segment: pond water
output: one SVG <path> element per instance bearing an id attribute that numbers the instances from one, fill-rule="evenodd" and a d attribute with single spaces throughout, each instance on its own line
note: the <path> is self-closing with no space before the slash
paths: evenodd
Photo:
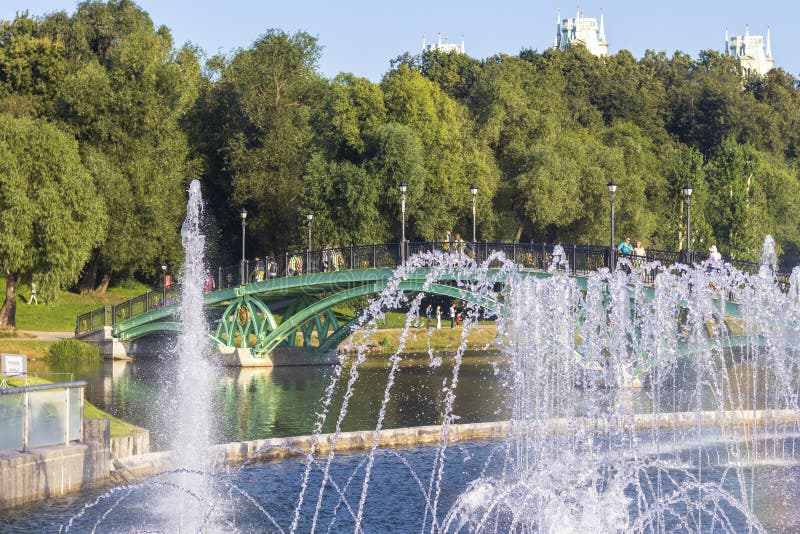
<path id="1" fill-rule="evenodd" d="M 157 475 L 141 485 L 89 490 L 69 497 L 16 509 L 13 513 L 0 516 L 0 531 L 9 533 L 54 532 L 129 532 L 134 524 L 137 532 L 173 532 L 181 530 L 180 518 L 165 511 L 172 487 L 168 486 L 174 475 Z M 216 475 L 212 479 L 213 517 L 205 526 L 207 532 L 284 532 L 292 521 L 298 491 L 304 476 L 305 460 L 293 459 L 251 466 Z M 361 525 L 364 533 L 419 532 L 431 529 L 430 518 L 419 512 L 434 505 L 426 499 L 431 470 L 440 451 L 433 446 L 399 450 L 378 450 L 371 475 L 369 504 Z M 486 493 L 494 483 L 499 484 L 509 466 L 508 442 L 478 442 L 451 446 L 442 475 L 446 481 L 435 505 L 438 509 L 436 530 L 472 532 L 476 524 L 459 525 L 451 513 L 465 493 Z M 753 488 L 752 508 L 766 532 L 798 532 L 800 528 L 800 510 L 796 505 L 796 489 L 800 484 L 800 466 L 766 465 L 744 470 L 745 483 Z M 691 509 L 680 509 L 645 532 L 749 532 L 748 523 L 741 512 L 720 499 L 716 511 L 700 520 Z M 332 461 L 330 485 L 334 483 L 351 504 L 359 501 L 366 454 L 339 454 Z M 316 522 L 317 532 L 353 532 L 354 517 L 340 501 L 338 491 L 329 491 L 323 499 Z M 663 486 L 691 484 L 698 473 L 686 472 L 679 458 L 690 459 L 691 449 L 677 455 L 673 465 L 643 468 L 638 476 L 644 483 L 661 475 Z M 718 487 L 720 492 L 736 490 L 736 481 L 730 475 L 731 467 L 723 463 L 704 466 L 702 480 Z M 637 492 L 630 486 L 623 494 L 628 499 L 631 522 L 625 530 L 640 531 L 634 526 L 644 504 L 636 501 Z M 300 510 L 297 532 L 309 532 L 315 519 L 315 504 L 313 500 Z M 490 532 L 507 532 L 514 518 L 501 518 Z M 320 471 L 314 470 L 307 481 L 310 486 L 319 485 Z M 608 484 L 612 474 L 607 474 L 593 483 Z M 800 443 L 786 443 L 790 448 Z M 475 487 L 476 479 L 484 485 Z M 601 522 L 599 514 L 593 521 Z"/>
<path id="2" fill-rule="evenodd" d="M 334 366 L 297 366 L 268 368 L 218 368 L 213 401 L 214 443 L 220 443 L 312 434 L 324 394 L 334 372 Z M 172 440 L 172 425 L 162 406 L 173 401 L 176 361 L 168 356 L 152 356 L 129 361 L 105 361 L 98 366 L 56 370 L 87 381 L 86 399 L 111 414 L 149 430 L 152 451 L 168 449 Z M 452 353 L 439 353 L 441 365 L 431 366 L 428 354 L 404 354 L 387 409 L 384 429 L 441 424 L 442 416 L 443 381 L 452 377 L 454 359 Z M 463 357 L 454 404 L 458 424 L 507 420 L 511 416 L 509 361 L 500 351 L 467 351 Z M 389 372 L 388 356 L 373 356 L 361 366 L 359 380 L 342 426 L 343 431 L 374 429 Z M 679 373 L 684 379 L 656 402 L 650 389 L 609 390 L 599 401 L 604 405 L 644 413 L 656 411 L 694 411 L 696 401 L 689 371 Z M 752 367 L 741 364 L 737 355 L 733 352 L 726 372 L 743 384 L 753 384 Z M 758 377 L 757 394 L 742 394 L 747 408 L 764 408 L 767 404 L 762 382 L 766 373 L 761 372 Z M 345 390 L 344 381 L 339 380 L 333 399 L 331 413 L 338 413 Z M 706 409 L 714 409 L 714 395 L 709 387 L 702 391 L 702 406 Z M 42 362 L 31 362 L 32 371 L 46 374 L 55 371 Z M 334 432 L 335 418 L 327 418 L 322 432 Z M 573 394 L 579 398 L 584 393 L 577 388 Z"/>
<path id="3" fill-rule="evenodd" d="M 316 420 L 316 413 L 334 372 L 334 366 L 297 366 L 268 368 L 219 368 L 213 397 L 214 425 L 213 440 L 218 443 L 311 434 Z M 175 361 L 168 357 L 150 357 L 127 361 L 107 361 L 94 368 L 60 369 L 74 373 L 75 378 L 87 380 L 86 399 L 111 414 L 150 430 L 152 451 L 170 448 L 172 426 L 161 408 L 174 394 Z M 453 354 L 441 353 L 442 365 L 430 367 L 428 354 L 407 354 L 395 384 L 384 427 L 391 428 L 437 424 L 441 422 L 442 381 L 452 375 Z M 507 378 L 502 371 L 507 365 L 507 359 L 492 351 L 465 353 L 459 377 L 456 411 L 462 423 L 507 420 L 511 412 L 507 402 Z M 388 359 L 378 355 L 362 365 L 359 381 L 343 424 L 343 431 L 373 429 L 375 424 L 389 373 Z M 337 412 L 344 393 L 344 384 L 340 383 L 334 399 L 333 412 Z M 335 423 L 331 417 L 322 431 L 331 432 Z M 38 361 L 36 370 L 44 373 L 52 370 Z"/>

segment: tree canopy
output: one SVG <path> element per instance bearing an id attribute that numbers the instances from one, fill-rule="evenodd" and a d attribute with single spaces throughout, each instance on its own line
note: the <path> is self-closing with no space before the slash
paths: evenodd
<path id="1" fill-rule="evenodd" d="M 379 82 L 343 72 L 328 80 L 317 69 L 324 46 L 310 34 L 268 28 L 246 48 L 201 60 L 203 53 L 190 45 L 176 47 L 167 28 L 156 24 L 131 0 L 81 2 L 73 14 L 61 12 L 39 17 L 21 14 L 11 21 L 0 21 L 0 116 L 6 129 L 46 126 L 49 144 L 78 151 L 73 173 L 98 204 L 89 234 L 90 256 L 78 252 L 70 261 L 84 261 L 82 289 L 102 291 L 112 276 L 153 279 L 159 263 L 180 261 L 179 230 L 188 180 L 200 177 L 208 203 L 209 232 L 213 263 L 233 262 L 241 249 L 238 210 L 248 209 L 248 250 L 253 257 L 305 245 L 306 211 L 314 211 L 313 244 L 398 240 L 400 236 L 400 182 L 408 183 L 406 237 L 412 240 L 441 239 L 447 229 L 471 236 L 471 184 L 477 185 L 477 238 L 495 240 L 608 243 L 608 181 L 617 181 L 617 229 L 652 248 L 705 250 L 714 243 L 726 255 L 756 260 L 766 232 L 775 236 L 784 264 L 796 264 L 800 250 L 799 203 L 800 92 L 796 78 L 777 68 L 762 77 L 745 77 L 735 59 L 708 49 L 695 56 L 648 51 L 639 60 L 625 50 L 601 59 L 580 48 L 500 54 L 481 60 L 457 53 L 430 51 L 396 57 Z M 685 234 L 686 203 L 682 191 L 687 182 L 693 184 L 691 242 Z M 13 268 L 20 277 L 44 275 L 45 264 Z M 70 273 L 50 285 L 60 287 L 75 277 Z M 5 173 L 20 172 L 6 162 Z"/>

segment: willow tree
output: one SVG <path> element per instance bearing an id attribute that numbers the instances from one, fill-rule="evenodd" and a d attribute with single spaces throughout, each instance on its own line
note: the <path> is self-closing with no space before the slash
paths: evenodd
<path id="1" fill-rule="evenodd" d="M 93 248 L 103 240 L 106 217 L 102 203 L 95 190 L 92 178 L 81 162 L 77 142 L 70 136 L 45 122 L 0 115 L 0 264 L 6 276 L 6 296 L 0 312 L 0 328 L 15 327 L 16 289 L 19 282 L 36 282 L 45 301 L 54 298 L 60 290 L 75 283 Z"/>
<path id="2" fill-rule="evenodd" d="M 108 2 L 82 2 L 69 20 L 57 14 L 56 21 L 42 21 L 63 41 L 70 67 L 57 92 L 57 120 L 79 140 L 84 162 L 102 195 L 109 215 L 107 234 L 108 240 L 95 249 L 84 274 L 80 290 L 104 292 L 113 274 L 126 277 L 136 273 L 151 273 L 166 259 L 175 264 L 182 255 L 177 229 L 183 218 L 187 177 L 195 174 L 188 141 L 181 122 L 196 98 L 200 69 L 195 52 L 188 46 L 175 51 L 169 30 L 162 26 L 156 28 L 149 16 L 130 0 L 113 0 Z"/>

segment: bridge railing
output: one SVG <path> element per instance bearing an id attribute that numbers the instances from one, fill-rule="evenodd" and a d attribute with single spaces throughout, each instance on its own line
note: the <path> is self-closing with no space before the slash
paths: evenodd
<path id="1" fill-rule="evenodd" d="M 213 289 L 223 289 L 274 278 L 343 270 L 360 270 L 374 268 L 394 268 L 400 265 L 404 251 L 406 258 L 425 252 L 444 252 L 468 255 L 478 263 L 484 263 L 494 252 L 502 252 L 510 260 L 525 268 L 546 270 L 552 262 L 556 244 L 541 243 L 493 242 L 484 241 L 468 242 L 431 241 L 427 242 L 405 242 L 405 251 L 400 243 L 387 243 L 324 248 L 310 251 L 294 249 L 278 255 L 246 260 L 230 266 L 220 267 L 215 271 Z M 581 274 L 619 265 L 624 266 L 656 261 L 667 267 L 677 264 L 699 264 L 709 259 L 706 254 L 692 252 L 649 249 L 644 257 L 620 254 L 616 249 L 606 246 L 566 244 L 562 245 L 564 260 L 572 272 Z M 101 307 L 77 316 L 75 335 L 84 334 L 115 323 L 142 315 L 161 306 L 179 301 L 180 285 L 174 284 L 166 289 L 151 291 L 115 305 Z M 759 263 L 726 258 L 724 261 L 745 272 L 756 273 L 759 269 Z M 776 273 L 778 282 L 784 290 L 788 290 L 789 273 Z M 647 273 L 645 281 L 652 282 L 652 273 Z M 492 263 L 491 267 L 498 267 L 500 261 Z M 207 290 L 212 290 L 210 281 Z"/>
<path id="2" fill-rule="evenodd" d="M 181 288 L 179 284 L 171 284 L 171 286 L 160 290 L 149 291 L 144 294 L 136 296 L 126 301 L 113 305 L 106 305 L 79 315 L 76 320 L 76 335 L 88 333 L 99 329 L 105 326 L 112 326 L 117 322 L 136 317 L 163 306 L 175 303 L 180 300 Z"/>

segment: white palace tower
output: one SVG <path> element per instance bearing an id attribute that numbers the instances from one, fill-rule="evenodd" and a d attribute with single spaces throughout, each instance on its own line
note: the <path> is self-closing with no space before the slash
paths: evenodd
<path id="1" fill-rule="evenodd" d="M 438 42 L 429 44 L 426 44 L 425 36 L 423 34 L 422 43 L 423 51 L 438 51 L 447 53 L 450 52 L 465 54 L 464 37 L 462 33 L 460 45 L 448 42 L 448 38 L 445 38 L 445 42 L 442 42 L 442 35 L 439 31 L 438 38 Z"/>
<path id="2" fill-rule="evenodd" d="M 749 25 L 746 25 L 744 36 L 733 36 L 729 37 L 727 28 L 725 32 L 725 53 L 737 59 L 741 66 L 744 77 L 757 76 L 762 76 L 772 69 L 774 64 L 774 60 L 771 49 L 770 34 L 770 28 L 767 29 L 766 44 L 763 35 L 751 35 Z"/>
<path id="3" fill-rule="evenodd" d="M 605 33 L 603 13 L 601 9 L 599 24 L 597 19 L 585 17 L 579 7 L 575 18 L 566 18 L 562 20 L 559 11 L 557 15 L 557 34 L 553 45 L 553 49 L 565 50 L 570 46 L 577 44 L 584 46 L 589 52 L 596 56 L 608 56 L 608 44 Z"/>

